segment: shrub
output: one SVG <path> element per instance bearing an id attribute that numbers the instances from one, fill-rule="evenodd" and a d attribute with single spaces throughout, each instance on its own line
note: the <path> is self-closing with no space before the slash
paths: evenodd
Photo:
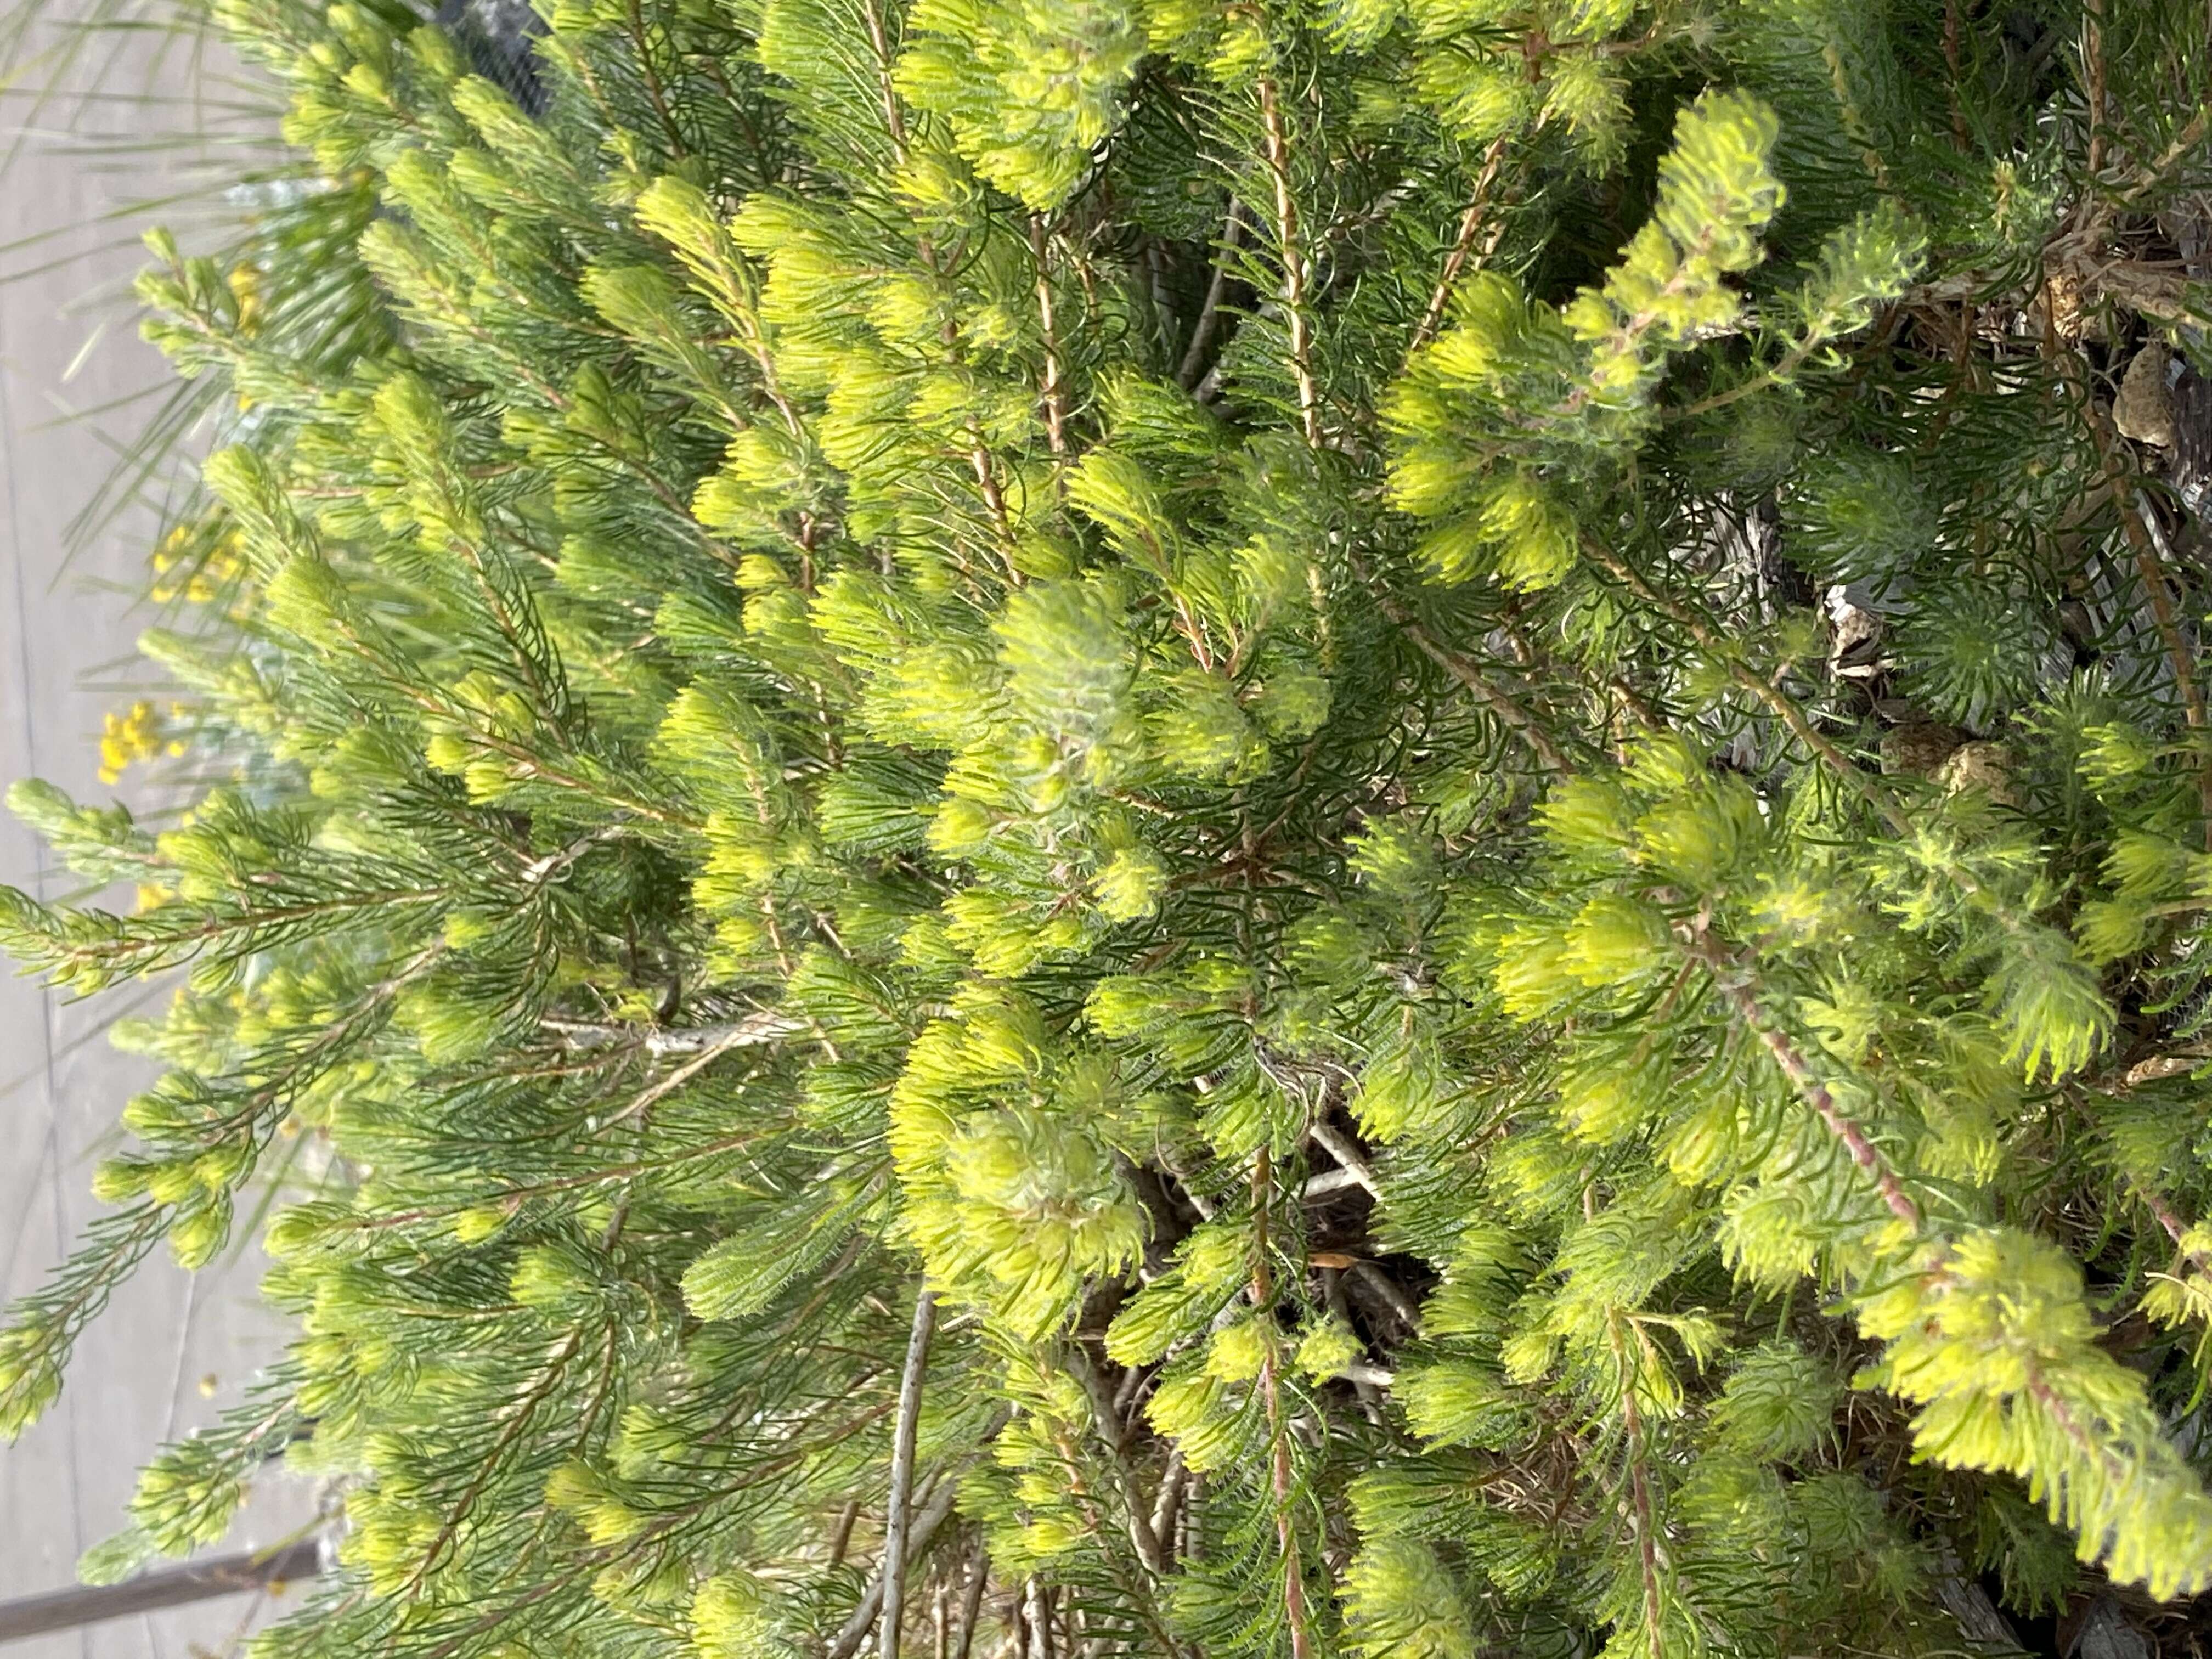
<path id="1" fill-rule="evenodd" d="M 2212 1584 L 2212 1504 L 2199 1480 L 2212 1248 L 2200 1094 L 2212 767 L 2196 625 L 2205 58 L 2201 10 L 2152 0 L 1935 13 L 1814 0 L 1272 8 L 1182 0 L 556 0 L 529 118 L 437 33 L 371 5 L 227 0 L 231 35 L 291 90 L 289 133 L 358 226 L 319 278 L 377 313 L 340 336 L 271 319 L 256 283 L 155 241 L 154 337 L 238 408 L 178 541 L 221 617 L 149 640 L 226 783 L 163 831 L 27 785 L 14 799 L 88 880 L 137 884 L 129 914 L 0 897 L 6 946 L 66 990 L 187 969 L 166 1017 L 131 1036 L 167 1065 L 98 1182 L 115 1209 L 0 1339 L 0 1423 L 35 1417 L 106 1290 L 164 1238 L 191 1265 L 223 1247 L 240 1193 L 276 1182 L 268 1291 L 300 1335 L 220 1428 L 160 1454 L 100 1571 L 219 1536 L 247 1478 L 276 1450 L 343 1492 L 343 1567 L 269 1655 L 853 1654 L 865 1639 L 1051 1654 L 1945 1653 L 2112 1583 L 2177 1597 Z"/>

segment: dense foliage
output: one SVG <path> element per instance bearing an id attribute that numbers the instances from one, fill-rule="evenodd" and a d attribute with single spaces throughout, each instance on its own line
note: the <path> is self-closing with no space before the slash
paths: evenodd
<path id="1" fill-rule="evenodd" d="M 939 1656 L 1925 1654 L 2098 1639 L 2190 1653 L 2212 1565 L 2208 945 L 2212 763 L 2198 628 L 2205 606 L 2207 41 L 2203 9 L 2154 0 L 1920 6 L 1784 0 L 552 0 L 527 114 L 444 35 L 379 1 L 226 0 L 231 36 L 282 82 L 319 181 L 264 258 L 226 270 L 155 239 L 153 335 L 234 411 L 161 578 L 209 612 L 147 642 L 185 690 L 111 733 L 118 764 L 174 740 L 227 781 L 161 827 L 25 784 L 13 799 L 90 883 L 135 884 L 135 908 L 0 901 L 0 939 L 71 993 L 187 969 L 165 1018 L 128 1036 L 167 1066 L 98 1182 L 115 1209 L 0 1338 L 0 1428 L 34 1419 L 108 1288 L 161 1242 L 199 1264 L 273 1183 L 269 1291 L 301 1334 L 217 1429 L 161 1452 L 98 1573 L 216 1538 L 255 1470 L 279 1452 L 343 1497 L 342 1571 L 261 1650 L 272 1656 L 827 1655 L 933 1641 Z"/>

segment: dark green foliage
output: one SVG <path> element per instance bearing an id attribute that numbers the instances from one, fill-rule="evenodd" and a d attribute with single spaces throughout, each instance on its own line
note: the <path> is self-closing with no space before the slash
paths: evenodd
<path id="1" fill-rule="evenodd" d="M 252 1468 L 277 1449 L 343 1492 L 343 1574 L 267 1654 L 850 1656 L 870 1632 L 1036 1655 L 1944 1655 L 2124 1596 L 2128 1618 L 2212 1587 L 2212 1502 L 2203 1484 L 2212 1171 L 2199 1085 L 2212 852 L 2196 397 L 2207 217 L 2203 11 L 2154 0 L 1978 10 L 1790 0 L 1215 5 L 1209 0 L 560 0 L 540 50 L 545 112 L 530 119 L 441 36 L 358 7 L 231 0 L 226 26 L 276 76 L 349 235 L 326 280 L 374 311 L 342 337 L 256 310 L 257 286 L 156 243 L 155 337 L 241 407 L 180 537 L 223 614 L 148 644 L 186 687 L 192 741 L 236 775 L 164 834 L 25 785 L 15 803 L 90 879 L 137 884 L 134 914 L 4 901 L 8 948 L 73 990 L 188 965 L 168 1015 L 133 1038 L 169 1064 L 100 1185 L 121 1207 L 0 1340 L 0 1425 L 49 1403 L 75 1332 L 155 1242 L 205 1261 L 256 1183 L 277 1182 L 270 1294 L 301 1320 L 289 1358 L 218 1431 L 161 1454 L 101 1572 L 216 1535 Z"/>

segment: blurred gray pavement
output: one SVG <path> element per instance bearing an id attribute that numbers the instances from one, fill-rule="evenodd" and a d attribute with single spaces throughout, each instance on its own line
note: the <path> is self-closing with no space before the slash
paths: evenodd
<path id="1" fill-rule="evenodd" d="M 157 803 L 143 774 L 129 771 L 112 787 L 97 778 L 102 716 L 157 690 L 132 658 L 135 636 L 152 619 L 133 598 L 145 585 L 154 514 L 142 508 L 71 553 L 67 528 L 106 476 L 151 401 L 110 408 L 160 382 L 165 369 L 118 304 L 124 284 L 143 260 L 131 227 L 102 224 L 103 214 L 162 188 L 158 152 L 126 165 L 94 165 L 82 139 L 176 120 L 176 111 L 108 97 L 33 111 L 21 94 L 0 94 L 0 150 L 16 142 L 0 178 L 0 782 L 38 775 L 92 802 L 119 798 L 142 811 Z M 0 1447 L 0 1600 L 70 1585 L 80 1551 L 120 1528 L 136 1468 L 160 1441 L 212 1420 L 282 1340 L 276 1322 L 254 1302 L 260 1261 L 250 1254 L 191 1279 L 161 1255 L 115 1300 L 81 1342 L 62 1401 L 19 1443 Z M 23 979 L 0 977 L 0 1294 L 10 1299 L 38 1284 L 97 1208 L 88 1186 L 127 1097 L 150 1079 L 145 1063 L 111 1050 L 100 1027 L 137 994 L 127 989 L 87 1003 L 61 1003 Z M 237 1597 L 0 1648 L 0 1659 L 178 1659 L 230 1651 L 245 1622 L 265 1615 L 256 1598 Z M 225 1549 L 279 1542 L 312 1510 L 307 1494 L 272 1470 Z M 13 819 L 0 816 L 0 880 L 51 899 L 70 894 L 74 882 Z M 103 90 L 127 83 L 131 72 L 111 64 L 98 76 Z M 58 19 L 72 16 L 88 0 L 53 0 Z"/>

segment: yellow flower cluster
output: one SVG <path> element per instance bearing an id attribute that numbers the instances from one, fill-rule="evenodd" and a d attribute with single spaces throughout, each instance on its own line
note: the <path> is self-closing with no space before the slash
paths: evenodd
<path id="1" fill-rule="evenodd" d="M 187 712 L 183 703 L 170 702 L 165 717 L 149 701 L 139 700 L 123 715 L 110 711 L 105 717 L 100 747 L 101 763 L 99 774 L 101 783 L 113 785 L 129 765 L 165 753 L 177 757 L 186 752 L 184 740 L 165 737 L 165 720 L 179 719 Z"/>
<path id="2" fill-rule="evenodd" d="M 158 603 L 166 603 L 181 595 L 191 603 L 204 604 L 215 600 L 246 570 L 237 534 L 234 532 L 216 544 L 205 557 L 197 562 L 179 586 L 177 581 L 155 581 L 150 595 Z M 179 566 L 193 527 L 182 525 L 172 530 L 151 560 L 157 575 L 166 575 Z"/>

